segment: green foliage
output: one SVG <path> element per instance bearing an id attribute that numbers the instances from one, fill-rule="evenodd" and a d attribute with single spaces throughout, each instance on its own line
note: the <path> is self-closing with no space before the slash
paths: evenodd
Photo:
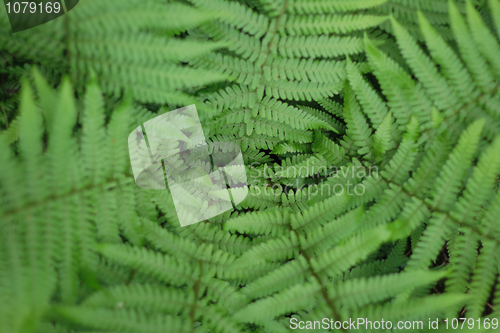
<path id="1" fill-rule="evenodd" d="M 423 328 L 412 331 L 428 331 L 428 319 L 438 319 L 441 331 L 454 318 L 491 319 L 500 317 L 499 269 L 500 209 L 500 1 L 406 0 L 278 0 L 102 1 L 86 0 L 60 18 L 27 31 L 11 34 L 5 13 L 0 13 L 0 109 L 0 332 L 287 332 L 292 322 L 345 321 L 358 318 L 393 321 L 393 331 L 398 321 L 423 321 Z M 139 124 L 169 110 L 196 103 L 208 142 L 236 142 L 243 150 L 249 187 L 248 197 L 231 211 L 199 223 L 180 228 L 170 191 L 141 189 L 133 182 L 126 137 Z"/>

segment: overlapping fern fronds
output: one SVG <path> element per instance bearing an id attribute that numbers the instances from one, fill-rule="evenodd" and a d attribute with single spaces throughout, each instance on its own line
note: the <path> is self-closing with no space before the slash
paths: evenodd
<path id="1" fill-rule="evenodd" d="M 225 78 L 213 71 L 194 70 L 181 64 L 199 55 L 224 46 L 224 43 L 202 42 L 194 42 L 181 36 L 183 32 L 198 25 L 216 18 L 217 14 L 213 12 L 201 11 L 182 3 L 161 3 L 157 1 L 121 0 L 101 1 L 87 0 L 79 2 L 75 9 L 57 19 L 31 29 L 13 34 L 9 25 L 6 11 L 3 5 L 0 10 L 0 53 L 10 57 L 11 61 L 7 65 L 7 75 L 19 78 L 22 74 L 29 73 L 30 66 L 36 64 L 49 74 L 53 82 L 60 80 L 62 74 L 69 73 L 72 81 L 79 91 L 89 79 L 91 70 L 97 74 L 101 85 L 105 93 L 120 96 L 124 93 L 130 92 L 135 99 L 143 103 L 152 103 L 178 105 L 186 105 L 194 102 L 187 92 L 189 88 L 202 86 Z"/>
<path id="2" fill-rule="evenodd" d="M 342 322 L 354 318 L 397 321 L 438 319 L 442 330 L 445 320 L 461 317 L 484 321 L 499 317 L 498 264 L 500 196 L 498 178 L 500 171 L 500 1 L 415 1 L 193 0 L 187 3 L 149 1 L 139 8 L 136 1 L 124 1 L 119 15 L 103 2 L 89 1 L 79 9 L 29 34 L 0 37 L 9 53 L 41 63 L 46 75 L 54 79 L 46 55 L 24 45 L 63 24 L 69 24 L 52 40 L 60 49 L 61 74 L 67 72 L 75 82 L 76 98 L 68 78 L 54 91 L 37 70 L 21 83 L 18 118 L 0 136 L 0 299 L 0 332 L 288 332 L 293 321 L 312 322 L 326 318 Z M 136 101 L 175 104 L 196 99 L 208 140 L 237 142 L 244 152 L 250 188 L 247 199 L 232 210 L 207 221 L 180 228 L 169 192 L 142 189 L 133 184 L 126 142 L 130 130 L 156 115 L 126 99 L 117 98 L 123 88 Z M 98 82 L 115 97 L 102 95 Z M 229 81 L 214 83 L 225 76 Z"/>
<path id="3" fill-rule="evenodd" d="M 126 138 L 137 120 L 138 110 L 126 103 L 114 112 L 110 120 L 106 122 L 102 93 L 95 81 L 87 86 L 83 103 L 85 108 L 79 114 L 73 95 L 73 90 L 68 80 L 64 80 L 58 91 L 53 91 L 39 73 L 34 72 L 36 91 L 41 98 L 37 101 L 28 81 L 24 82 L 21 94 L 19 126 L 19 141 L 16 151 L 10 148 L 4 137 L 0 143 L 0 188 L 2 195 L 0 234 L 0 295 L 7 306 L 0 306 L 0 332 L 27 332 L 37 328 L 42 332 L 48 326 L 42 323 L 52 318 L 69 321 L 79 326 L 101 329 L 132 330 L 135 326 L 144 332 L 156 332 L 160 330 L 190 330 L 199 316 L 207 318 L 205 324 L 224 328 L 228 332 L 237 332 L 236 324 L 223 315 L 245 301 L 245 297 L 235 293 L 229 283 L 213 278 L 214 274 L 234 260 L 234 255 L 223 254 L 210 247 L 199 248 L 195 244 L 160 227 L 156 219 L 156 207 L 151 201 L 152 192 L 145 192 L 136 187 L 131 176 Z M 154 305 L 148 293 L 160 301 L 163 297 L 180 299 L 181 303 L 165 307 L 152 319 L 146 312 L 146 304 Z M 119 302 L 127 302 L 126 310 L 117 309 L 104 288 L 113 286 Z M 167 254 L 162 254 L 142 248 L 146 241 Z M 204 304 L 210 300 L 220 302 L 217 307 Z M 171 287 L 159 286 L 155 279 L 168 283 Z M 174 288 L 190 286 L 183 292 Z M 220 304 L 226 304 L 226 311 L 219 308 Z M 203 300 L 198 299 L 206 292 L 208 296 Z M 233 239 L 227 242 L 236 246 L 237 242 Z M 84 300 L 83 307 L 75 307 Z M 176 316 L 183 312 L 183 320 Z M 80 129 L 73 133 L 76 124 Z"/>

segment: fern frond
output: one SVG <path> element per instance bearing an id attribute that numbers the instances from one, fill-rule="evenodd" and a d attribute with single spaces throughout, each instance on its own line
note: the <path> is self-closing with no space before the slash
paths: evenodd
<path id="1" fill-rule="evenodd" d="M 418 78 L 423 84 L 432 99 L 437 107 L 442 110 L 447 110 L 455 106 L 457 97 L 429 58 L 423 52 L 418 46 L 413 37 L 395 20 L 392 21 L 399 46 L 404 57 Z"/>
<path id="2" fill-rule="evenodd" d="M 408 264 L 408 269 L 422 269 L 428 266 L 430 261 L 435 259 L 442 247 L 444 242 L 449 236 L 453 227 L 452 221 L 450 221 L 449 217 L 443 214 L 435 213 L 429 221 L 428 225 L 425 230 L 415 249 L 413 249 L 413 254 Z"/>
<path id="3" fill-rule="evenodd" d="M 88 0 L 75 7 L 76 1 L 65 0 L 64 16 L 15 35 L 9 29 L 8 7 L 0 6 L 0 125 L 0 203 L 0 299 L 0 333 L 66 333 L 83 330 L 137 332 L 177 331 L 196 332 L 288 332 L 298 320 L 298 328 L 330 331 L 317 319 L 330 318 L 341 323 L 350 318 L 394 322 L 463 316 L 484 322 L 498 315 L 498 271 L 500 139 L 500 47 L 500 5 L 499 1 L 406 0 L 197 0 L 160 2 L 155 0 Z M 187 187 L 178 195 L 193 195 L 178 210 L 171 191 L 141 188 L 134 183 L 127 139 L 134 128 L 180 106 L 196 104 L 205 142 L 238 144 L 246 166 L 228 166 L 245 188 L 227 188 L 232 197 L 242 198 L 229 209 L 219 211 L 206 200 L 220 197 L 222 192 Z M 182 228 L 183 219 L 201 208 L 216 216 Z M 179 148 L 187 148 L 185 126 L 178 125 Z M 183 162 L 173 156 L 163 161 L 170 173 L 173 165 Z M 193 160 L 183 161 L 211 168 L 211 163 Z M 224 148 L 219 157 L 233 158 Z"/>
<path id="4" fill-rule="evenodd" d="M 435 138 L 430 146 L 426 155 L 423 159 L 419 166 L 407 183 L 404 184 L 405 189 L 412 194 L 423 195 L 429 193 L 433 186 L 434 186 L 433 181 L 438 174 L 445 162 L 451 149 L 449 141 L 447 138 L 441 135 Z"/>
<path id="5" fill-rule="evenodd" d="M 338 117 L 341 117 L 343 113 L 343 108 L 340 104 L 333 101 L 329 99 L 323 99 L 317 102 L 329 112 L 334 115 Z"/>
<path id="6" fill-rule="evenodd" d="M 285 142 L 274 148 L 272 151 L 273 154 L 282 155 L 291 154 L 289 153 L 295 154 L 300 153 L 304 154 L 309 154 L 312 152 L 310 144 L 306 144 L 288 143 Z"/>
<path id="7" fill-rule="evenodd" d="M 288 16 L 283 25 L 278 31 L 282 34 L 288 34 L 293 36 L 297 35 L 328 34 L 345 34 L 353 31 L 366 29 L 377 25 L 385 21 L 388 18 L 383 16 L 359 15 L 354 15 L 346 14 L 342 16 L 330 15 L 322 15 L 292 16 Z"/>
<path id="8" fill-rule="evenodd" d="M 380 159 L 380 157 L 384 154 L 391 148 L 395 145 L 392 139 L 391 134 L 391 130 L 393 127 L 393 122 L 392 113 L 388 113 L 385 117 L 377 130 L 374 134 L 372 144 L 373 142 L 373 154 L 376 159 Z"/>
<path id="9" fill-rule="evenodd" d="M 309 208 L 295 215 L 291 215 L 290 219 L 291 225 L 294 230 L 312 230 L 321 225 L 329 221 L 339 214 L 343 212 L 350 199 L 346 192 L 344 194 L 336 196 L 331 196 L 327 199 L 316 203 Z"/>
<path id="10" fill-rule="evenodd" d="M 346 155 L 345 149 L 329 139 L 319 131 L 315 131 L 314 135 L 314 140 L 312 146 L 314 152 L 321 155 L 333 165 L 341 165 L 345 163 L 348 159 Z"/>
<path id="11" fill-rule="evenodd" d="M 244 233 L 267 234 L 279 237 L 283 235 L 288 235 L 289 225 L 288 216 L 284 216 L 280 209 L 272 209 L 270 210 L 263 210 L 261 211 L 234 217 L 227 222 L 224 226 L 225 230 L 230 230 Z"/>
<path id="12" fill-rule="evenodd" d="M 386 105 L 377 94 L 362 77 L 361 74 L 354 65 L 352 61 L 349 59 L 346 66 L 347 70 L 347 75 L 350 83 L 364 111 L 370 119 L 373 125 L 374 129 L 377 129 L 379 125 L 383 122 L 388 112 Z"/>
<path id="13" fill-rule="evenodd" d="M 314 304 L 314 294 L 320 290 L 320 287 L 317 282 L 310 282 L 308 283 L 300 283 L 286 289 L 277 294 L 260 300 L 254 303 L 252 303 L 235 314 L 235 318 L 238 319 L 256 323 L 259 323 L 266 319 L 271 319 L 280 315 L 285 314 L 304 308 L 308 308 Z"/>
<path id="14" fill-rule="evenodd" d="M 211 22 L 202 26 L 203 31 L 212 36 L 214 40 L 225 42 L 229 50 L 234 52 L 241 57 L 253 62 L 257 60 L 262 51 L 260 41 L 252 36 L 238 30 L 232 30 L 231 25 L 221 22 Z"/>
<path id="15" fill-rule="evenodd" d="M 213 12 L 220 13 L 222 21 L 243 31 L 249 34 L 253 35 L 257 38 L 261 38 L 266 32 L 270 24 L 269 19 L 262 15 L 255 12 L 236 2 L 228 2 L 221 0 L 210 1 L 204 0 L 193 0 L 192 2 L 203 9 Z"/>
<path id="16" fill-rule="evenodd" d="M 270 81 L 264 81 L 260 88 L 264 90 L 267 95 L 279 99 L 298 100 L 296 101 L 305 100 L 310 101 L 329 97 L 339 92 L 342 82 L 334 81 L 321 83 L 302 81 L 289 81 L 281 79 Z"/>
<path id="17" fill-rule="evenodd" d="M 372 143 L 372 131 L 360 109 L 358 104 L 355 99 L 354 94 L 350 88 L 346 86 L 345 93 L 344 116 L 347 126 L 347 135 L 353 140 L 355 145 L 358 147 L 357 152 L 361 155 L 365 155 L 369 158 L 371 154 L 370 148 Z"/>
<path id="18" fill-rule="evenodd" d="M 333 288 L 329 290 L 329 296 L 333 299 L 338 299 L 340 304 L 353 309 L 360 308 L 371 303 L 376 303 L 390 298 L 396 295 L 397 293 L 419 285 L 423 286 L 427 284 L 436 282 L 445 276 L 444 272 L 437 272 L 419 271 L 421 272 L 393 274 L 368 278 L 351 279 L 343 283 L 339 283 Z"/>
<path id="19" fill-rule="evenodd" d="M 470 223 L 474 224 L 474 218 L 481 208 L 490 198 L 500 170 L 500 159 L 497 152 L 500 150 L 500 139 L 498 136 L 481 155 L 475 167 L 472 175 L 469 179 L 465 187 L 463 195 L 459 199 L 454 208 L 452 215 L 457 221 Z"/>
<path id="20" fill-rule="evenodd" d="M 175 286 L 181 286 L 185 284 L 193 284 L 199 274 L 199 268 L 196 266 L 191 266 L 183 262 L 169 256 L 139 248 L 125 245 L 110 245 L 101 244 L 99 247 L 99 252 L 108 259 L 135 269 L 141 268 L 144 274 L 148 274 L 157 279 L 166 283 L 169 283 Z"/>
<path id="21" fill-rule="evenodd" d="M 480 15 L 472 4 L 470 0 L 466 0 L 466 7 L 467 17 L 472 35 L 479 48 L 480 51 L 490 64 L 491 67 L 496 77 L 500 76 L 500 61 L 496 55 L 500 52 L 499 41 L 486 26 L 483 22 Z"/>
<path id="22" fill-rule="evenodd" d="M 299 243 L 295 233 L 290 233 L 290 234 L 270 239 L 269 240 L 256 245 L 242 255 L 235 264 L 234 266 L 247 265 L 247 262 L 251 262 L 256 260 L 261 261 L 267 260 L 272 261 L 277 261 L 290 259 L 298 255 Z"/>
<path id="23" fill-rule="evenodd" d="M 307 238 L 300 234 L 299 233 L 299 238 L 301 250 L 307 253 L 320 253 L 335 246 L 341 240 L 351 236 L 360 225 L 364 214 L 362 207 L 360 207 L 340 216 L 340 217 L 317 228 L 308 234 Z"/>
<path id="24" fill-rule="evenodd" d="M 490 90 L 493 85 L 494 87 L 494 79 L 489 70 L 486 61 L 479 51 L 478 47 L 457 6 L 453 1 L 449 1 L 450 23 L 461 54 L 468 69 L 470 70 L 475 82 L 479 89 L 484 92 Z"/>
<path id="25" fill-rule="evenodd" d="M 345 66 L 343 62 L 331 61 L 322 60 L 324 61 L 313 60 L 312 58 L 307 59 L 285 58 L 276 57 L 271 60 L 271 62 L 263 67 L 263 72 L 265 80 L 271 80 L 273 77 L 278 78 L 284 78 L 288 80 L 299 80 L 322 83 L 333 81 L 339 81 L 345 77 Z"/>
<path id="26" fill-rule="evenodd" d="M 196 224 L 192 230 L 185 228 L 179 233 L 179 237 L 189 239 L 194 242 L 203 242 L 206 244 L 212 244 L 215 249 L 219 249 L 225 252 L 238 256 L 250 248 L 252 244 L 250 238 L 242 235 L 235 235 L 223 231 L 209 223 Z"/>
<path id="27" fill-rule="evenodd" d="M 474 92 L 472 79 L 467 71 L 462 64 L 458 56 L 454 51 L 443 39 L 427 20 L 423 14 L 419 11 L 419 20 L 421 29 L 428 47 L 429 48 L 434 59 L 440 66 L 441 71 L 450 83 L 459 97 L 472 95 Z"/>
<path id="28" fill-rule="evenodd" d="M 129 285 L 119 285 L 93 294 L 82 302 L 82 309 L 108 310 L 134 310 L 138 311 L 145 310 L 176 315 L 185 313 L 187 309 L 191 309 L 195 304 L 194 293 L 192 292 L 186 295 L 184 291 L 154 285 L 144 284 L 133 284 Z M 228 332 L 238 332 L 237 324 L 233 321 L 225 317 L 221 312 L 213 310 L 199 302 L 194 316 L 198 318 L 202 316 L 207 325 L 215 328 L 217 326 L 221 331 Z M 221 325 L 212 325 L 215 320 Z M 165 302 L 166 299 L 172 300 L 172 302 Z"/>
<path id="29" fill-rule="evenodd" d="M 290 2 L 286 10 L 292 14 L 319 14 L 327 12 L 344 12 L 356 10 L 360 10 L 380 5 L 386 2 L 388 0 L 381 0 L 369 1 L 365 0 L 343 1 L 336 1 L 332 2 L 326 1 L 312 1 L 294 0 Z"/>
<path id="30" fill-rule="evenodd" d="M 89 308 L 96 308 L 103 307 L 111 309 L 123 308 L 130 309 L 149 309 L 164 313 L 176 314 L 181 313 L 186 305 L 191 306 L 194 301 L 194 294 L 189 292 L 187 296 L 182 290 L 147 284 L 131 284 L 129 285 L 119 285 L 93 294 L 87 298 L 82 303 L 83 306 Z M 163 300 L 167 298 L 174 301 L 166 303 Z"/>
<path id="31" fill-rule="evenodd" d="M 367 228 L 374 227 L 380 224 L 393 220 L 400 212 L 405 202 L 409 198 L 400 187 L 394 184 L 390 184 L 388 188 L 384 192 L 370 208 L 367 212 L 364 219 L 365 221 L 363 228 Z"/>
<path id="32" fill-rule="evenodd" d="M 230 109 L 242 107 L 248 107 L 252 108 L 254 104 L 255 98 L 255 92 L 250 91 L 248 86 L 242 85 L 238 85 L 233 87 L 227 87 L 226 90 L 221 90 L 212 94 L 208 96 L 208 100 L 207 104 L 215 108 L 220 112 L 224 109 Z"/>
<path id="33" fill-rule="evenodd" d="M 359 311 L 356 311 L 349 315 L 364 318 L 368 318 L 368 320 L 379 320 L 376 318 L 387 318 L 387 320 L 421 319 L 423 320 L 428 318 L 429 314 L 444 311 L 456 304 L 462 303 L 468 299 L 466 295 L 456 294 L 438 295 L 432 295 L 410 300 L 404 303 L 396 302 L 387 303 L 383 305 L 368 306 Z"/>
<path id="34" fill-rule="evenodd" d="M 258 115 L 265 119 L 277 121 L 288 124 L 293 128 L 300 129 L 314 129 L 323 128 L 336 131 L 328 122 L 322 119 L 323 117 L 319 111 L 316 112 L 302 109 L 291 106 L 272 98 L 265 97 L 262 101 L 257 104 L 257 107 L 252 110 L 252 115 L 254 116 Z"/>
<path id="35" fill-rule="evenodd" d="M 302 282 L 305 280 L 309 267 L 307 260 L 302 255 L 293 260 L 285 264 L 263 276 L 255 280 L 246 286 L 241 291 L 251 298 L 258 298 L 269 295 L 275 292 Z"/>
<path id="36" fill-rule="evenodd" d="M 284 35 L 279 37 L 279 41 L 270 48 L 271 52 L 283 57 L 299 57 L 320 58 L 318 57 L 331 58 L 343 55 L 350 55 L 357 54 L 363 51 L 363 43 L 360 37 L 342 36 L 336 36 L 322 35 L 318 36 L 314 35 L 302 36 L 294 36 Z"/>
<path id="37" fill-rule="evenodd" d="M 416 140 L 418 136 L 418 123 L 415 116 L 413 117 L 408 124 L 407 129 L 402 141 L 393 157 L 389 162 L 387 167 L 382 171 L 380 173 L 384 178 L 401 186 L 405 180 L 409 177 L 409 173 L 412 169 L 417 153 Z"/>
<path id="38" fill-rule="evenodd" d="M 432 195 L 432 201 L 428 200 L 434 207 L 445 209 L 450 207 L 455 199 L 461 185 L 461 181 L 472 162 L 482 129 L 484 125 L 484 120 L 479 120 L 469 126 L 461 136 L 456 146 L 451 153 L 441 172 L 439 177 L 436 182 Z"/>
<path id="39" fill-rule="evenodd" d="M 397 123 L 401 126 L 406 126 L 412 115 L 416 116 L 423 129 L 428 128 L 431 118 L 430 109 L 432 104 L 420 84 L 415 82 L 407 72 L 398 65 L 395 61 L 391 59 L 381 51 L 375 47 L 374 43 L 365 36 L 365 43 L 367 51 L 367 55 L 374 68 L 374 73 L 377 77 L 381 85 L 383 91 L 388 100 L 387 104 L 394 116 Z"/>
<path id="40" fill-rule="evenodd" d="M 311 261 L 311 266 L 318 276 L 322 276 L 327 275 L 332 276 L 336 276 L 363 259 L 374 250 L 379 247 L 382 242 L 386 241 L 390 237 L 390 233 L 384 225 L 367 231 L 359 235 L 356 235 L 347 240 L 345 243 L 323 253 Z"/>
<path id="41" fill-rule="evenodd" d="M 475 269 L 470 288 L 470 292 L 474 297 L 469 303 L 468 309 L 470 317 L 475 318 L 481 316 L 485 307 L 485 303 L 487 303 L 491 292 L 491 289 L 495 283 L 495 279 L 498 269 L 498 265 L 495 259 L 495 253 L 498 246 L 495 241 L 485 240 L 477 263 L 477 268 Z"/>
<path id="42" fill-rule="evenodd" d="M 178 317 L 170 315 L 149 315 L 142 311 L 122 309 L 119 310 L 99 309 L 88 308 L 76 306 L 69 306 L 63 307 L 61 306 L 53 309 L 59 318 L 69 320 L 82 326 L 95 329 L 114 330 L 124 332 L 131 332 L 152 333 L 166 328 L 170 330 L 181 332 L 189 332 L 191 328 L 188 322 L 184 322 Z"/>
<path id="43" fill-rule="evenodd" d="M 453 247 L 450 252 L 450 262 L 452 271 L 449 278 L 446 282 L 446 288 L 451 292 L 463 292 L 468 289 L 470 277 L 470 273 L 474 270 L 477 259 L 477 255 L 478 239 L 477 235 L 469 230 L 466 230 L 461 234 L 456 235 Z M 449 310 L 447 314 L 454 316 L 459 309 L 460 304 Z"/>

